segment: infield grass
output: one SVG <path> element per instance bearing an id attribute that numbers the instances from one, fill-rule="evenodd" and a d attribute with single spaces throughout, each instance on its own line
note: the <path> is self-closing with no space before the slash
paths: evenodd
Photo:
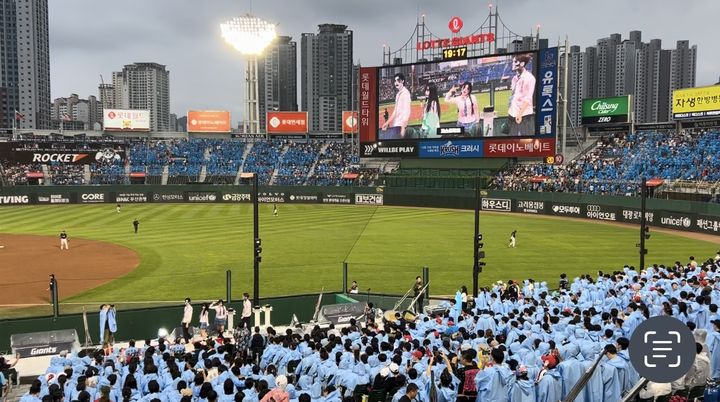
<path id="1" fill-rule="evenodd" d="M 349 281 L 357 280 L 362 291 L 405 293 L 425 264 L 430 267 L 431 294 L 453 294 L 462 284 L 471 287 L 473 222 L 473 211 L 385 207 L 300 205 L 279 205 L 279 217 L 272 217 L 272 205 L 261 205 L 260 219 L 262 244 L 261 295 L 268 296 L 341 290 L 342 262 L 349 262 Z M 135 271 L 110 283 L 63 300 L 69 302 L 171 301 L 189 296 L 197 300 L 223 297 L 225 293 L 225 270 L 232 269 L 234 297 L 246 291 L 252 293 L 252 208 L 247 204 L 126 204 L 118 215 L 113 205 L 31 206 L 0 209 L 0 232 L 55 236 L 64 228 L 72 238 L 103 240 L 123 245 L 138 252 L 142 261 Z M 556 286 L 559 274 L 565 272 L 571 277 L 584 273 L 618 270 L 625 264 L 637 265 L 637 229 L 598 223 L 521 215 L 483 213 L 481 217 L 481 231 L 484 235 L 487 266 L 479 278 L 483 286 L 498 280 L 533 278 Z M 714 255 L 718 247 L 712 243 L 669 234 L 653 232 L 646 261 L 669 264 L 693 255 L 700 259 Z M 511 230 L 518 230 L 517 249 L 508 249 L 507 243 Z M 131 221 L 137 217 L 140 221 L 140 234 L 133 234 Z"/>

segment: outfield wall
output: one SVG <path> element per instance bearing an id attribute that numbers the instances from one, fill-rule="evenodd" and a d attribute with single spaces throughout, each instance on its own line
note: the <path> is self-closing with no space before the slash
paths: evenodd
<path id="1" fill-rule="evenodd" d="M 0 187 L 0 206 L 48 204 L 144 203 L 251 203 L 251 191 L 249 186 L 183 185 L 117 185 L 113 186 L 28 186 Z M 331 187 L 314 187 L 262 186 L 259 191 L 259 201 L 263 203 L 295 203 L 349 205 L 389 205 L 468 209 L 474 209 L 474 190 L 452 189 Z M 606 196 L 565 193 L 519 192 L 482 191 L 482 210 L 487 211 L 535 214 L 639 224 L 640 218 L 640 199 L 636 197 Z M 672 229 L 720 235 L 720 204 L 672 200 L 647 199 L 647 220 L 649 225 Z"/>

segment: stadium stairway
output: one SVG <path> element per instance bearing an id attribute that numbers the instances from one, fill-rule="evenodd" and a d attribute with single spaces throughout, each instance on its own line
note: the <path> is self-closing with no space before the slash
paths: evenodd
<path id="1" fill-rule="evenodd" d="M 282 150 L 278 158 L 276 168 L 274 169 L 268 185 L 274 185 L 279 171 L 280 171 L 279 166 L 281 166 L 286 153 L 287 153 L 289 149 L 289 145 L 284 145 Z"/>
<path id="2" fill-rule="evenodd" d="M 83 172 L 85 183 L 91 183 L 91 179 L 92 177 L 90 167 L 90 165 L 86 164 L 84 165 L 83 166 L 84 170 Z"/>
<path id="3" fill-rule="evenodd" d="M 167 185 L 169 174 L 169 165 L 165 165 L 163 168 L 163 171 L 161 179 L 161 185 Z"/>
<path id="4" fill-rule="evenodd" d="M 242 162 L 239 167 L 234 183 L 236 185 L 238 185 L 240 181 L 240 177 L 244 170 L 245 162 L 246 164 L 248 154 L 250 153 L 253 147 L 254 143 L 250 141 L 246 146 L 242 156 Z"/>
<path id="5" fill-rule="evenodd" d="M 206 165 L 202 165 L 198 180 L 200 183 L 204 183 L 207 175 L 207 167 Z"/>
<path id="6" fill-rule="evenodd" d="M 308 175 L 306 176 L 304 184 L 307 184 L 307 181 L 312 177 L 314 173 L 321 156 L 322 155 L 324 155 L 325 151 L 326 151 L 330 144 L 329 143 L 325 143 L 317 154 L 317 155 L 313 164 L 309 170 Z"/>
<path id="7" fill-rule="evenodd" d="M 50 176 L 48 166 L 45 164 L 43 164 L 42 167 L 42 171 L 45 179 L 44 182 L 45 185 L 52 185 L 52 181 Z"/>

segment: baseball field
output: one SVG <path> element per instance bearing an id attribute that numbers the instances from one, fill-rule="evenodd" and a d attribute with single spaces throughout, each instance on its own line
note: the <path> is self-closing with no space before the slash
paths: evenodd
<path id="1" fill-rule="evenodd" d="M 234 295 L 252 291 L 252 210 L 250 204 L 126 204 L 118 214 L 114 205 L 82 205 L 7 207 L 0 210 L 0 316 L 5 317 L 49 312 L 48 273 L 54 273 L 58 279 L 62 312 L 76 311 L 84 306 L 94 310 L 102 301 L 127 306 L 178 302 L 188 295 L 196 300 L 221 298 L 225 295 L 225 271 L 231 269 Z M 261 205 L 260 218 L 262 248 L 260 295 L 267 296 L 342 290 L 342 262 L 349 264 L 349 281 L 356 280 L 363 291 L 404 294 L 424 265 L 430 267 L 431 294 L 453 294 L 461 285 L 472 286 L 473 211 L 394 207 L 295 205 L 279 205 L 279 217 L 272 216 L 272 205 Z M 481 223 L 488 263 L 480 277 L 482 287 L 499 280 L 532 278 L 556 286 L 559 274 L 575 275 L 622 269 L 625 264 L 637 265 L 637 227 L 577 220 L 482 212 Z M 647 261 L 668 264 L 694 256 L 701 260 L 715 255 L 720 239 L 711 236 L 652 229 Z M 59 231 L 68 231 L 70 250 L 60 250 Z M 518 230 L 516 249 L 506 247 L 512 230 Z M 140 221 L 138 234 L 133 233 L 132 220 Z"/>

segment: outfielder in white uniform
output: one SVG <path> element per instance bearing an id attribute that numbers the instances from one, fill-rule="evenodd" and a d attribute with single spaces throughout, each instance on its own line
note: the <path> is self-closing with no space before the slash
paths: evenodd
<path id="1" fill-rule="evenodd" d="M 508 247 L 515 248 L 516 244 L 516 232 L 517 232 L 516 230 L 511 233 L 510 241 L 508 245 Z"/>

